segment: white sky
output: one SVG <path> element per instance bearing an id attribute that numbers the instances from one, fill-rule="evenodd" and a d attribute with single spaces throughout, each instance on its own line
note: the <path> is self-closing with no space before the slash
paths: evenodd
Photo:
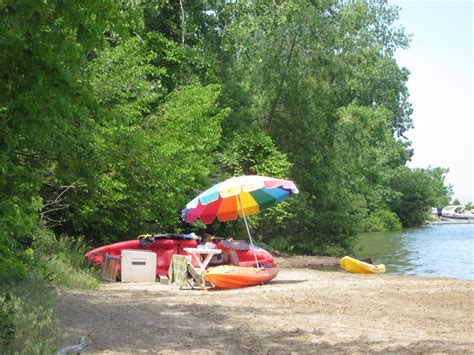
<path id="1" fill-rule="evenodd" d="M 408 68 L 411 73 L 408 84 L 410 98 L 414 111 L 412 117 L 415 127 L 406 134 L 412 142 L 414 157 L 408 166 L 423 168 L 430 166 L 449 168 L 446 181 L 454 186 L 454 198 L 458 198 L 463 203 L 474 202 L 474 151 L 473 138 L 474 134 L 473 113 L 474 102 L 473 87 L 473 23 L 474 5 L 472 0 L 389 0 L 389 3 L 401 7 L 399 23 L 405 28 L 405 32 L 414 35 L 409 50 L 397 51 L 396 58 L 399 65 Z"/>

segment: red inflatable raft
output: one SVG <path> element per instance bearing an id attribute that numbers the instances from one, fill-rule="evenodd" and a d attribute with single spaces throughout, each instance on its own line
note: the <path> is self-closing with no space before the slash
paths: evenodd
<path id="1" fill-rule="evenodd" d="M 256 285 L 260 285 L 269 282 L 277 276 L 279 269 L 277 266 L 267 268 L 245 267 L 224 265 L 222 266 L 212 267 L 208 269 L 204 275 L 205 279 L 213 284 L 217 288 L 238 288 Z"/>
<path id="2" fill-rule="evenodd" d="M 196 240 L 187 238 L 183 235 L 177 234 L 160 234 L 150 236 L 146 238 L 115 243 L 94 249 L 84 255 L 92 264 L 98 265 L 102 264 L 104 254 L 120 258 L 122 249 L 131 249 L 146 250 L 154 252 L 157 256 L 157 262 L 156 275 L 167 275 L 173 254 L 187 255 L 183 248 L 196 248 L 197 244 Z M 251 267 L 256 266 L 254 254 L 253 250 L 250 248 L 246 250 L 236 250 L 237 256 L 239 260 L 239 265 L 245 267 Z M 265 250 L 255 246 L 255 254 L 260 265 L 274 265 L 274 258 L 270 253 Z M 224 240 L 219 240 L 215 242 L 217 248 L 227 252 L 228 242 Z"/>

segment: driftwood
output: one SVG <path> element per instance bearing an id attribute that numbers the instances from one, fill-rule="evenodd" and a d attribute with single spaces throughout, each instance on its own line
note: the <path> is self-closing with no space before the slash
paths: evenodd
<path id="1" fill-rule="evenodd" d="M 90 345 L 91 341 L 84 338 L 86 337 L 82 336 L 81 339 L 80 343 L 75 345 L 66 346 L 58 350 L 55 354 L 56 355 L 65 355 L 70 352 L 80 353 L 81 351 L 85 351 L 89 345 Z"/>

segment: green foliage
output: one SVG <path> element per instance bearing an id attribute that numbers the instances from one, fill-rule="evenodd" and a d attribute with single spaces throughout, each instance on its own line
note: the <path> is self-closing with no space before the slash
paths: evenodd
<path id="1" fill-rule="evenodd" d="M 86 262 L 84 255 L 91 247 L 84 237 L 75 238 L 64 236 L 60 238 L 56 237 L 50 230 L 40 229 L 34 232 L 32 252 L 31 268 L 38 279 L 44 280 L 52 283 L 59 287 L 84 289 L 95 288 L 99 285 L 99 281 L 97 273 Z"/>
<path id="2" fill-rule="evenodd" d="M 62 341 L 56 309 L 56 296 L 52 290 L 45 286 L 43 282 L 34 278 L 28 277 L 23 280 L 7 287 L 0 287 L 0 338 L 2 354 L 51 354 L 58 350 Z"/>
<path id="3" fill-rule="evenodd" d="M 6 292 L 0 296 L 0 344 L 1 348 L 10 344 L 14 341 L 15 337 L 15 329 L 13 308 L 13 304 L 10 293 Z"/>
<path id="4" fill-rule="evenodd" d="M 358 230 L 362 232 L 388 231 L 402 230 L 402 226 L 400 221 L 396 214 L 390 211 L 384 210 L 380 210 L 369 215 L 365 218 L 361 219 L 359 223 Z"/>
<path id="5" fill-rule="evenodd" d="M 5 3 L 0 10 L 0 254 L 0 280 L 18 280 L 25 277 L 27 270 L 67 287 L 92 287 L 94 283 L 81 264 L 85 246 L 135 237 L 145 232 L 176 231 L 191 227 L 183 224 L 178 213 L 198 192 L 231 175 L 256 174 L 293 179 L 303 193 L 250 219 L 251 227 L 258 241 L 292 253 L 317 254 L 340 253 L 351 248 L 357 230 L 398 229 L 400 220 L 404 226 L 421 224 L 427 207 L 446 204 L 451 193 L 442 169 L 410 170 L 404 167 L 411 156 L 410 143 L 402 136 L 412 126 L 407 87 L 408 71 L 396 65 L 394 51 L 408 46 L 409 38 L 396 24 L 398 10 L 384 1 L 322 1 L 292 0 L 281 2 L 116 2 L 109 0 L 65 3 L 49 0 L 38 3 Z M 218 232 L 237 236 L 245 233 L 241 221 L 211 226 Z M 55 235 L 37 228 L 50 228 Z"/>
<path id="6" fill-rule="evenodd" d="M 200 1 L 185 2 L 171 1 L 161 1 L 157 2 L 143 2 L 139 5 L 144 8 L 145 36 L 148 45 L 158 54 L 153 63 L 158 67 L 166 68 L 166 73 L 163 79 L 164 86 L 171 92 L 181 85 L 205 85 L 219 83 L 218 73 L 220 69 L 216 62 L 215 54 L 220 47 L 218 18 L 215 11 L 220 5 L 214 2 Z"/>
<path id="7" fill-rule="evenodd" d="M 23 251 L 18 248 L 10 248 L 6 245 L 0 243 L 0 284 L 6 284 L 23 279 L 26 276 L 28 268 L 27 266 L 28 262 L 28 251 Z"/>
<path id="8" fill-rule="evenodd" d="M 396 64 L 393 55 L 397 48 L 406 48 L 409 38 L 394 23 L 398 14 L 397 9 L 384 2 L 330 2 L 316 3 L 295 0 L 281 3 L 241 2 L 219 8 L 217 12 L 223 22 L 221 59 L 225 62 L 223 78 L 223 102 L 233 108 L 233 112 L 223 124 L 225 140 L 230 141 L 235 131 L 247 136 L 249 130 L 256 131 L 263 129 L 271 138 L 278 150 L 286 154 L 292 166 L 290 174 L 301 190 L 307 192 L 309 197 L 299 200 L 304 213 L 295 215 L 296 224 L 292 244 L 308 253 L 324 249 L 323 244 L 332 244 L 349 248 L 359 220 L 369 214 L 388 209 L 387 203 L 396 196 L 387 185 L 392 170 L 404 164 L 409 157 L 408 142 L 394 139 L 393 134 L 400 136 L 411 127 L 411 112 L 406 85 L 408 72 Z M 263 238 L 269 238 L 275 231 L 270 228 L 259 228 Z M 308 230 L 318 229 L 318 236 L 309 235 Z"/>
<path id="9" fill-rule="evenodd" d="M 150 113 L 153 103 L 159 98 L 163 97 L 165 92 L 160 79 L 165 74 L 165 69 L 151 64 L 156 55 L 140 38 L 134 37 L 114 47 L 110 47 L 101 52 L 99 56 L 90 62 L 88 68 L 88 76 L 91 81 L 95 96 L 103 108 L 108 109 L 109 114 L 114 113 L 113 117 L 118 121 L 111 120 L 111 127 L 118 128 L 124 126 L 138 125 L 143 124 L 144 116 Z"/>
<path id="10" fill-rule="evenodd" d="M 391 208 L 398 216 L 401 222 L 404 227 L 410 227 L 423 224 L 428 218 L 430 213 L 430 208 L 441 203 L 441 206 L 446 205 L 452 193 L 451 187 L 444 185 L 445 174 L 447 173 L 447 169 L 438 168 L 418 169 L 410 169 L 406 167 L 401 167 L 392 179 L 391 184 L 392 189 L 398 193 L 399 197 L 391 202 Z"/>
<path id="11" fill-rule="evenodd" d="M 25 238 L 40 218 L 38 213 L 56 191 L 62 187 L 90 177 L 88 158 L 93 158 L 93 138 L 97 128 L 96 105 L 90 89 L 81 78 L 87 57 L 106 44 L 106 33 L 111 36 L 127 35 L 128 21 L 134 22 L 138 13 L 132 8 L 124 12 L 117 2 L 109 0 L 89 2 L 60 2 L 48 0 L 39 2 L 3 2 L 1 6 L 0 29 L 0 108 L 0 202 L 0 243 L 9 243 L 8 239 Z M 42 213 L 41 218 L 48 219 L 47 214 Z"/>
<path id="12" fill-rule="evenodd" d="M 0 245 L 1 255 L 0 262 L 0 347 L 2 354 L 36 354 L 53 353 L 59 348 L 62 341 L 56 309 L 56 295 L 49 285 L 50 281 L 58 287 L 75 288 L 89 288 L 98 286 L 99 280 L 93 271 L 88 269 L 84 262 L 84 253 L 91 248 L 83 238 L 74 239 L 70 238 L 57 239 L 52 232 L 44 229 L 34 229 L 33 234 L 33 249 L 28 249 L 14 253 L 4 254 L 4 245 Z"/>
<path id="13" fill-rule="evenodd" d="M 213 178 L 218 181 L 222 181 L 230 176 L 251 175 L 259 175 L 286 178 L 288 177 L 291 165 L 286 155 L 282 153 L 277 149 L 268 135 L 263 132 L 249 132 L 246 134 L 240 134 L 236 133 L 221 143 L 221 149 L 216 156 L 217 167 L 221 167 L 219 171 L 215 172 Z M 278 223 L 280 230 L 284 223 L 285 218 L 288 214 L 286 209 L 287 203 L 281 203 L 249 219 L 251 229 L 256 231 L 257 238 L 260 242 L 264 242 L 262 236 L 268 237 L 274 233 L 275 224 L 270 228 L 263 229 L 262 226 L 271 223 Z M 238 239 L 246 239 L 246 233 L 243 221 L 237 221 L 223 224 L 216 222 L 212 228 L 219 236 L 237 236 Z"/>
<path id="14" fill-rule="evenodd" d="M 252 223 L 257 222 L 252 229 L 257 240 L 260 240 L 278 250 L 293 254 L 316 255 L 327 255 L 336 250 L 350 250 L 356 235 L 355 224 L 355 218 L 341 205 L 332 205 L 325 201 L 318 201 L 318 205 L 326 205 L 329 207 L 320 212 L 310 207 L 315 202 L 313 197 L 304 191 L 287 201 L 252 218 Z M 339 223 L 332 223 L 336 219 Z"/>
<path id="15" fill-rule="evenodd" d="M 383 106 L 391 112 L 390 123 L 393 132 L 400 136 L 407 130 L 412 127 L 411 115 L 412 111 L 408 98 L 408 92 L 406 84 L 409 74 L 407 69 L 398 67 L 393 55 L 398 48 L 407 48 L 410 39 L 404 32 L 403 28 L 393 25 L 398 18 L 398 8 L 390 5 L 385 1 L 356 1 L 339 4 L 337 16 L 342 36 L 335 37 L 340 57 L 344 64 L 340 63 L 347 83 L 344 87 L 347 96 L 360 106 Z"/>
<path id="16" fill-rule="evenodd" d="M 76 193 L 74 203 L 67 213 L 67 220 L 71 221 L 70 229 L 61 229 L 68 234 L 82 234 L 95 241 L 124 239 L 134 237 L 145 232 L 174 230 L 179 220 L 178 211 L 185 205 L 190 190 L 203 186 L 212 167 L 212 153 L 218 145 L 220 136 L 220 123 L 227 114 L 226 110 L 219 109 L 216 103 L 219 93 L 219 87 L 214 86 L 206 87 L 185 87 L 167 96 L 161 110 L 147 117 L 139 124 L 133 124 L 119 129 L 112 128 L 106 132 L 108 138 L 101 154 L 105 168 L 97 177 L 94 185 Z"/>
<path id="17" fill-rule="evenodd" d="M 422 224 L 429 207 L 448 204 L 452 189 L 444 184 L 445 169 L 410 170 L 404 166 L 412 153 L 403 135 L 412 126 L 407 91 L 408 70 L 399 67 L 394 58 L 395 50 L 406 47 L 410 38 L 394 24 L 399 11 L 385 1 L 322 1 L 292 0 L 281 2 L 177 2 L 167 1 L 127 3 L 110 0 L 67 2 L 47 1 L 23 3 L 7 2 L 0 6 L 0 221 L 0 338 L 9 353 L 52 353 L 58 342 L 52 292 L 43 284 L 51 282 L 61 287 L 96 287 L 98 278 L 83 263 L 83 255 L 90 245 L 132 238 L 145 232 L 176 231 L 190 227 L 183 224 L 178 212 L 200 191 L 231 175 L 256 174 L 293 179 L 302 193 L 249 219 L 256 240 L 278 250 L 302 254 L 341 254 L 351 249 L 357 230 L 382 230 Z M 241 220 L 212 226 L 220 235 L 239 237 L 246 234 Z"/>
<path id="18" fill-rule="evenodd" d="M 273 237 L 268 243 L 269 247 L 274 250 L 286 252 L 291 253 L 293 250 L 293 245 L 290 244 L 290 240 L 289 239 L 284 237 L 284 236 Z"/>
<path id="19" fill-rule="evenodd" d="M 291 164 L 288 160 L 286 154 L 280 152 L 275 146 L 269 136 L 262 132 L 251 133 L 244 134 L 236 134 L 232 136 L 227 140 L 223 142 L 222 152 L 218 156 L 217 161 L 224 166 L 224 169 L 234 176 L 245 175 L 257 175 L 270 176 L 284 178 L 288 176 L 290 170 Z"/>
<path id="20" fill-rule="evenodd" d="M 78 268 L 71 263 L 67 257 L 69 253 L 60 253 L 53 256 L 40 256 L 37 262 L 36 269 L 38 271 L 38 276 L 45 278 L 49 281 L 62 288 L 73 289 L 93 289 L 98 287 L 100 283 L 97 273 L 92 269 L 88 269 L 84 267 Z"/>
<path id="21" fill-rule="evenodd" d="M 335 165 L 334 169 L 341 189 L 346 189 L 347 193 L 351 200 L 351 205 L 360 222 L 358 227 L 361 231 L 368 230 L 388 230 L 399 228 L 396 221 L 391 221 L 388 205 L 396 196 L 388 183 L 394 168 L 403 164 L 408 157 L 404 143 L 393 136 L 390 127 L 390 121 L 391 113 L 383 107 L 366 107 L 352 104 L 337 111 L 340 119 L 336 126 L 334 149 Z"/>

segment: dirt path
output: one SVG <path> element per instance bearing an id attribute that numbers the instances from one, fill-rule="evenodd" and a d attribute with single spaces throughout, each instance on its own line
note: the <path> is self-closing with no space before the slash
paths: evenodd
<path id="1" fill-rule="evenodd" d="M 105 283 L 99 290 L 62 292 L 60 308 L 62 326 L 68 338 L 75 342 L 83 335 L 92 340 L 90 351 L 94 353 L 185 353 L 194 352 L 217 353 L 362 352 L 474 352 L 474 281 L 462 281 L 444 278 L 426 278 L 386 275 L 354 275 L 341 272 L 283 268 L 277 278 L 271 284 L 243 289 L 218 291 L 180 290 L 173 285 Z"/>

